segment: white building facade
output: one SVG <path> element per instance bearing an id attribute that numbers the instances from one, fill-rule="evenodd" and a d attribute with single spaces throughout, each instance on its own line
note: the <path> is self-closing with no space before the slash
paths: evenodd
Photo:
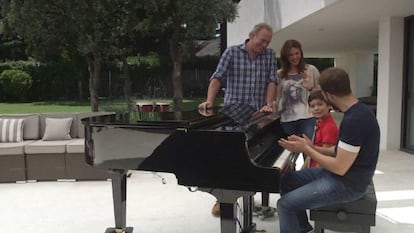
<path id="1" fill-rule="evenodd" d="M 403 150 L 414 154 L 414 23 L 414 1 L 410 0 L 240 0 L 239 5 L 239 17 L 233 22 L 228 24 L 227 29 L 228 46 L 242 43 L 253 26 L 261 21 L 271 24 L 274 30 L 273 40 L 269 46 L 275 50 L 278 57 L 283 42 L 288 39 L 295 39 L 301 42 L 305 57 L 327 57 L 335 59 L 335 66 L 342 67 L 349 73 L 353 92 L 358 97 L 370 96 L 374 87 L 377 91 L 377 117 L 381 130 L 381 142 L 380 146 L 382 150 Z M 375 86 L 374 77 L 377 73 L 377 85 Z"/>

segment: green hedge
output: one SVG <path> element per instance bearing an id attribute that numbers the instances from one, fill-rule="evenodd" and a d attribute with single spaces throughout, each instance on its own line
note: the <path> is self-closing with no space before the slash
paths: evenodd
<path id="1" fill-rule="evenodd" d="M 30 88 L 32 84 L 32 80 L 31 76 L 27 73 L 23 71 L 19 70 L 5 70 L 1 73 L 0 78 L 0 86 L 2 91 L 3 97 L 7 100 L 25 100 L 27 95 L 27 92 Z"/>
<path id="2" fill-rule="evenodd" d="M 27 59 L 26 55 L 25 54 L 25 46 L 23 42 L 18 40 L 14 40 L 12 41 L 0 43 L 0 60 L 22 60 Z"/>
<path id="3" fill-rule="evenodd" d="M 42 63 L 35 61 L 12 61 L 10 62 L 0 63 L 0 72 L 10 69 L 26 71 L 32 78 L 33 82 L 32 86 L 27 95 L 28 99 L 34 101 L 65 99 L 75 99 L 78 95 L 78 80 L 85 82 L 85 70 L 80 71 L 78 67 L 74 67 L 72 64 L 52 62 L 46 63 Z"/>
<path id="4" fill-rule="evenodd" d="M 32 101 L 59 100 L 79 100 L 81 92 L 84 96 L 84 100 L 88 98 L 89 94 L 89 89 L 88 85 L 89 75 L 86 63 L 80 66 L 72 63 L 56 62 L 51 62 L 43 63 L 36 61 L 11 61 L 0 63 L 0 71 L 13 69 L 25 71 L 32 77 L 33 83 L 27 94 L 28 99 Z M 168 57 L 159 57 L 157 54 L 148 56 L 128 59 L 131 82 L 132 96 L 139 98 L 154 98 L 171 97 L 172 93 L 171 74 L 172 70 L 170 62 Z M 211 57 L 207 58 L 188 59 L 184 61 L 182 74 L 184 93 L 185 97 L 204 97 L 206 93 L 208 85 L 208 80 L 217 65 L 218 58 Z M 101 98 L 123 98 L 123 84 L 124 80 L 121 71 L 121 64 L 118 62 L 105 62 L 102 64 L 100 88 L 98 92 Z"/>

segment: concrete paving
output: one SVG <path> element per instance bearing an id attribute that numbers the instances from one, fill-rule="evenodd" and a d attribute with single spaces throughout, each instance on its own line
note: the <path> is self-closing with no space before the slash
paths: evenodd
<path id="1" fill-rule="evenodd" d="M 17 183 L 6 183 L 0 184 L 0 232 L 26 233 L 30 232 L 43 233 L 104 233 L 107 227 L 113 227 L 114 223 L 111 186 L 111 181 L 86 181 L 68 182 L 53 182 Z M 127 206 L 127 225 L 134 227 L 134 233 L 220 233 L 220 222 L 218 218 L 211 215 L 211 208 L 215 202 L 215 197 L 207 193 L 201 192 L 191 192 L 185 187 L 177 185 L 176 177 L 171 174 L 134 171 L 128 181 Z M 371 228 L 371 232 L 376 233 L 396 232 L 401 233 L 414 232 L 414 184 L 412 180 L 414 176 L 414 155 L 396 151 L 382 151 L 374 180 L 378 202 L 376 219 L 377 223 L 375 227 Z M 270 233 L 279 233 L 277 214 L 273 217 L 263 220 L 256 218 L 252 219 L 257 225 L 257 229 Z M 269 205 L 274 206 L 279 196 L 271 193 Z M 255 194 L 255 202 L 260 202 L 260 194 Z M 163 184 L 159 176 L 163 177 L 167 183 Z"/>

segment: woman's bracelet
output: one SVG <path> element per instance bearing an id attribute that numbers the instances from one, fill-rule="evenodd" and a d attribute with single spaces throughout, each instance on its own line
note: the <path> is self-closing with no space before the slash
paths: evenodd
<path id="1" fill-rule="evenodd" d="M 268 106 L 272 107 L 274 103 L 275 105 L 276 101 L 274 100 L 271 101 L 269 101 L 267 102 L 267 106 Z"/>

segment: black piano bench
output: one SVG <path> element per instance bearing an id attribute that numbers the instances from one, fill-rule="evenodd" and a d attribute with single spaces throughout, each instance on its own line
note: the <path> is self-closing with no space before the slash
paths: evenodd
<path id="1" fill-rule="evenodd" d="M 327 229 L 342 232 L 370 233 L 370 227 L 375 225 L 375 218 L 377 202 L 374 185 L 371 183 L 368 188 L 366 194 L 361 198 L 352 202 L 336 204 L 310 210 L 310 219 L 314 221 L 314 233 L 324 233 L 324 229 Z"/>

